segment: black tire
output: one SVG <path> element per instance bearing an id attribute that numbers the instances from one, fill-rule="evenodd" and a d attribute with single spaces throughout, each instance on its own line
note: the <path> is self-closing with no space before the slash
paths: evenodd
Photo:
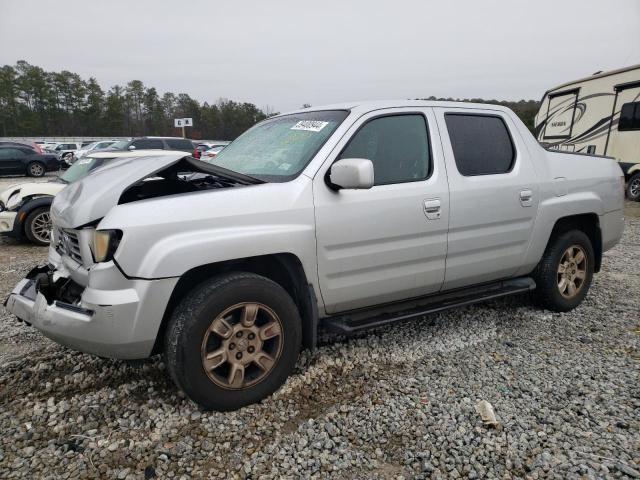
<path id="1" fill-rule="evenodd" d="M 587 294 L 593 277 L 595 262 L 595 257 L 592 243 L 586 234 L 577 229 L 553 234 L 541 260 L 532 275 L 537 285 L 533 293 L 534 298 L 539 305 L 550 310 L 558 312 L 564 312 L 572 310 L 580 304 Z M 561 274 L 558 270 L 566 252 L 572 245 L 580 248 L 586 258 L 586 266 L 579 268 L 584 270 L 584 279 L 582 279 L 579 287 L 572 296 L 562 295 L 560 288 Z M 573 272 L 577 271 L 574 266 Z"/>
<path id="2" fill-rule="evenodd" d="M 238 272 L 217 276 L 197 286 L 182 299 L 172 314 L 165 334 L 164 345 L 165 362 L 172 380 L 191 399 L 203 408 L 224 411 L 234 410 L 259 401 L 277 390 L 285 381 L 293 369 L 301 348 L 301 322 L 298 310 L 292 299 L 280 285 L 264 277 L 249 273 Z M 276 360 L 262 379 L 255 384 L 237 389 L 224 388 L 213 381 L 203 367 L 203 346 L 208 335 L 212 335 L 212 322 L 229 309 L 247 302 L 254 302 L 268 307 L 279 319 L 281 330 L 278 339 L 280 345 Z M 220 368 L 225 369 L 226 362 Z"/>
<path id="3" fill-rule="evenodd" d="M 640 201 L 640 171 L 631 176 L 628 181 L 626 188 L 626 195 L 628 199 L 635 201 Z"/>
<path id="4" fill-rule="evenodd" d="M 25 221 L 24 229 L 25 235 L 30 242 L 40 246 L 48 246 L 50 243 L 50 232 L 51 228 L 50 211 L 50 207 L 39 207 L 30 212 Z M 48 233 L 44 233 L 43 229 L 46 229 Z"/>
<path id="5" fill-rule="evenodd" d="M 27 166 L 26 172 L 27 176 L 34 177 L 41 177 L 45 175 L 46 171 L 45 165 L 40 162 L 30 162 Z"/>

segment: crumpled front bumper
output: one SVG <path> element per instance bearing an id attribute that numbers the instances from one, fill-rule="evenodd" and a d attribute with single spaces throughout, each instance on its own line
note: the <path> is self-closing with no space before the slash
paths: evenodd
<path id="1" fill-rule="evenodd" d="M 84 287 L 74 282 L 57 254 L 50 249 L 50 260 L 57 260 L 57 265 L 51 264 L 33 269 L 26 277 L 18 283 L 5 302 L 7 310 L 39 330 L 45 335 L 58 343 L 80 351 L 106 357 L 125 359 L 145 358 L 151 355 L 167 304 L 178 278 L 151 280 L 127 279 L 112 261 L 94 265 L 89 274 L 89 285 Z"/>
<path id="2" fill-rule="evenodd" d="M 0 234 L 14 234 L 14 227 L 16 219 L 17 212 L 4 210 L 4 211 L 0 209 Z"/>

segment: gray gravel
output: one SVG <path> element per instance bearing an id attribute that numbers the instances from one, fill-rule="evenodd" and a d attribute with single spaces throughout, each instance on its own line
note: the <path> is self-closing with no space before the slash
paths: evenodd
<path id="1" fill-rule="evenodd" d="M 232 413 L 203 413 L 177 392 L 168 380 L 161 358 L 136 363 L 107 360 L 69 351 L 9 317 L 0 306 L 0 478 L 239 478 L 320 477 L 343 478 L 605 478 L 640 477 L 640 222 L 636 205 L 630 205 L 623 242 L 605 256 L 603 272 L 597 275 L 586 302 L 572 313 L 554 314 L 534 308 L 522 297 L 439 314 L 346 339 L 324 335 L 318 353 L 304 353 L 293 376 L 279 392 L 261 403 Z M 45 259 L 47 250 L 0 238 L 0 298 L 4 296 L 32 265 Z M 482 398 L 493 404 L 500 425 L 495 429 L 484 425 L 473 407 Z"/>

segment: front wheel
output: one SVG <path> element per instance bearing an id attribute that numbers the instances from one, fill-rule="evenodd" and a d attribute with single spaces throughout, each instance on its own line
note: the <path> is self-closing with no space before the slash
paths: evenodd
<path id="1" fill-rule="evenodd" d="M 550 241 L 541 260 L 533 274 L 537 286 L 534 292 L 534 296 L 540 305 L 552 311 L 563 312 L 571 310 L 579 305 L 585 297 L 590 287 L 595 267 L 595 257 L 593 247 L 589 238 L 586 234 L 578 230 L 571 230 L 553 237 Z"/>
<path id="2" fill-rule="evenodd" d="M 25 223 L 25 236 L 33 243 L 40 246 L 45 246 L 49 245 L 52 226 L 50 215 L 50 211 L 48 207 L 43 207 L 33 210 L 27 217 Z"/>
<path id="3" fill-rule="evenodd" d="M 231 273 L 216 277 L 198 286 L 183 299 L 172 314 L 165 336 L 164 352 L 169 373 L 175 384 L 195 402 L 204 408 L 224 411 L 233 410 L 256 402 L 271 394 L 283 384 L 295 365 L 301 347 L 301 321 L 296 305 L 286 291 L 278 284 L 264 277 L 248 273 Z"/>
<path id="4" fill-rule="evenodd" d="M 634 174 L 627 183 L 626 191 L 626 195 L 628 199 L 635 201 L 640 201 L 640 172 Z"/>

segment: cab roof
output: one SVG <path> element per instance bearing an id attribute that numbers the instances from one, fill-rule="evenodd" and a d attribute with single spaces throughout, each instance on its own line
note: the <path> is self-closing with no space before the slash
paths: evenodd
<path id="1" fill-rule="evenodd" d="M 419 100 L 377 100 L 375 101 L 361 101 L 347 102 L 310 107 L 287 112 L 280 114 L 283 115 L 298 113 L 332 110 L 347 110 L 358 113 L 366 113 L 371 111 L 394 108 L 417 107 L 435 107 L 458 108 L 467 108 L 469 109 L 478 108 L 505 111 L 511 111 L 506 107 L 494 104 L 465 102 L 459 101 Z"/>

